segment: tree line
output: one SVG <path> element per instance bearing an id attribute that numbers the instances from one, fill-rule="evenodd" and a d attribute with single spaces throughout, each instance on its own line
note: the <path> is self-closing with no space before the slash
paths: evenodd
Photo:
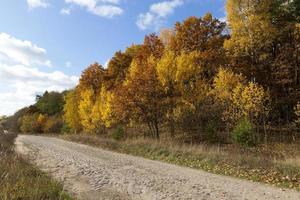
<path id="1" fill-rule="evenodd" d="M 51 132 L 60 130 L 71 133 L 101 134 L 110 129 L 137 125 L 141 127 L 148 126 L 147 136 L 152 138 L 159 139 L 162 132 L 169 134 L 170 139 L 180 135 L 192 137 L 197 141 L 219 142 L 232 140 L 238 143 L 249 146 L 268 140 L 269 134 L 278 129 L 282 131 L 286 129 L 296 135 L 300 122 L 300 5 L 299 1 L 281 0 L 226 0 L 227 21 L 223 22 L 215 18 L 209 13 L 201 17 L 190 17 L 182 22 L 177 22 L 173 28 L 164 29 L 158 34 L 152 34 L 145 36 L 144 43 L 132 45 L 125 50 L 116 52 L 106 68 L 97 63 L 91 64 L 82 72 L 79 83 L 73 90 L 61 93 L 51 92 L 37 98 L 37 103 L 16 113 L 12 118 L 18 123 L 22 132 Z"/>

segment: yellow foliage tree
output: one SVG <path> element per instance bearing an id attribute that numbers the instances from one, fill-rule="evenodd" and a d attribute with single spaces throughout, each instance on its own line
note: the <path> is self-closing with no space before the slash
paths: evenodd
<path id="1" fill-rule="evenodd" d="M 81 125 L 79 113 L 78 109 L 79 107 L 79 97 L 78 92 L 77 90 L 73 90 L 68 92 L 65 99 L 64 114 L 64 119 L 65 121 L 72 130 L 73 131 L 76 133 L 80 131 L 81 129 Z"/>
<path id="2" fill-rule="evenodd" d="M 178 82 L 179 90 L 183 98 L 183 102 L 192 106 L 195 107 L 206 98 L 209 92 L 210 88 L 209 84 L 205 78 L 203 67 L 199 62 L 199 58 L 202 57 L 200 53 L 196 51 L 189 53 L 183 53 L 176 58 L 176 64 L 177 68 L 176 72 L 175 79 Z"/>
<path id="3" fill-rule="evenodd" d="M 213 92 L 216 97 L 223 102 L 223 103 L 228 101 L 231 99 L 233 92 L 234 89 L 238 86 L 245 82 L 245 78 L 242 75 L 238 74 L 235 73 L 228 69 L 222 68 L 221 67 L 218 71 L 218 72 L 214 79 L 213 86 Z"/>
<path id="4" fill-rule="evenodd" d="M 170 130 L 171 137 L 173 138 L 175 133 L 174 116 L 174 112 L 176 108 L 176 106 L 178 102 L 179 93 L 178 92 L 178 81 L 176 80 L 177 68 L 176 58 L 176 54 L 172 51 L 167 50 L 164 54 L 160 61 L 158 63 L 156 67 L 156 68 L 158 79 L 162 86 L 166 95 L 166 97 L 167 111 L 166 115 L 169 122 Z"/>
<path id="5" fill-rule="evenodd" d="M 100 130 L 104 127 L 108 128 L 112 126 L 115 121 L 115 116 L 113 106 L 113 100 L 114 96 L 112 92 L 108 91 L 103 85 L 99 94 L 93 107 L 92 113 L 93 119 L 93 124 Z"/>
<path id="6" fill-rule="evenodd" d="M 245 85 L 239 84 L 233 89 L 231 99 L 231 104 L 224 114 L 224 119 L 232 125 L 235 125 L 235 123 L 243 118 L 247 118 L 254 124 L 258 124 L 259 121 L 262 121 L 265 126 L 265 119 L 269 112 L 269 103 L 270 99 L 269 94 L 263 87 L 254 82 L 250 82 Z"/>
<path id="7" fill-rule="evenodd" d="M 86 89 L 82 91 L 81 92 L 81 98 L 79 102 L 79 112 L 81 124 L 85 132 L 90 134 L 94 132 L 96 127 L 95 127 L 94 123 L 97 119 L 96 120 L 94 115 L 93 117 L 93 113 L 94 101 L 93 103 L 94 95 L 94 91 L 91 89 Z"/>

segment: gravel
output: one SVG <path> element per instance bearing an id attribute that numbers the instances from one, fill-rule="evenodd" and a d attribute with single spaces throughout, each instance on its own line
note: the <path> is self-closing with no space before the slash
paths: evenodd
<path id="1" fill-rule="evenodd" d="M 300 200 L 300 193 L 293 190 L 283 189 L 239 179 L 208 173 L 200 170 L 196 170 L 145 159 L 104 150 L 55 138 L 38 136 L 23 135 L 19 135 L 16 140 L 16 151 L 27 158 L 41 169 L 50 174 L 56 179 L 64 184 L 65 190 L 78 199 L 91 200 L 105 199 L 109 200 L 128 199 L 141 199 L 150 200 L 173 199 L 218 200 L 253 200 L 257 199 L 262 200 L 274 200 L 278 199 L 295 200 Z"/>

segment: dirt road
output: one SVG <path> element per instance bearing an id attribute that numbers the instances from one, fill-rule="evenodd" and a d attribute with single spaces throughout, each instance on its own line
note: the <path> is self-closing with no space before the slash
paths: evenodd
<path id="1" fill-rule="evenodd" d="M 259 199 L 274 200 L 279 199 L 296 200 L 300 199 L 300 193 L 292 190 L 284 190 L 262 184 L 208 173 L 203 171 L 190 169 L 164 163 L 112 152 L 80 144 L 70 142 L 55 138 L 19 135 L 16 141 L 16 148 L 17 152 L 25 156 L 43 170 L 49 173 L 58 180 L 63 182 L 67 191 L 74 195 L 79 199 L 91 200 L 102 199 L 143 199 L 147 200 L 164 199 L 227 200 L 252 200 Z"/>

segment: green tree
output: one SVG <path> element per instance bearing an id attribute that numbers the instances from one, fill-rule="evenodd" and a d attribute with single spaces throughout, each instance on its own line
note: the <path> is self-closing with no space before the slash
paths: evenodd
<path id="1" fill-rule="evenodd" d="M 47 91 L 42 95 L 44 96 L 37 96 L 36 108 L 37 107 L 39 111 L 39 112 L 44 114 L 51 115 L 57 114 L 62 112 L 63 111 L 64 103 L 64 99 L 63 94 L 56 92 L 47 92 Z"/>

